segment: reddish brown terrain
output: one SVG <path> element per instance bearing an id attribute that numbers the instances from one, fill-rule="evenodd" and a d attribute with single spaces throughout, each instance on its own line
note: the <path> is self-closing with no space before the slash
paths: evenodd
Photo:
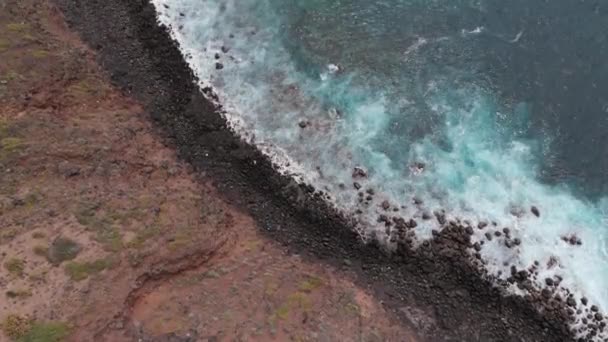
<path id="1" fill-rule="evenodd" d="M 415 341 L 414 336 L 366 290 L 355 285 L 349 276 L 340 269 L 308 261 L 261 235 L 252 218 L 225 201 L 204 175 L 198 175 L 177 158 L 171 146 L 154 130 L 140 104 L 114 89 L 95 61 L 95 56 L 65 25 L 59 11 L 44 0 L 0 0 L 0 328 L 0 341 L 310 341 Z"/>

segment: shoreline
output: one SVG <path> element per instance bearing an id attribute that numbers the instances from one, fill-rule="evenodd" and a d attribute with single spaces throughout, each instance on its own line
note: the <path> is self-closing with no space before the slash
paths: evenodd
<path id="1" fill-rule="evenodd" d="M 252 214 L 267 235 L 284 244 L 293 251 L 314 260 L 323 259 L 329 263 L 350 269 L 357 277 L 359 282 L 366 285 L 406 322 L 417 328 L 423 339 L 432 341 L 451 340 L 507 341 L 514 340 L 553 341 L 573 340 L 561 304 L 541 316 L 531 303 L 520 297 L 504 297 L 482 277 L 470 262 L 467 250 L 470 246 L 465 228 L 456 224 L 445 229 L 428 244 L 417 250 L 402 246 L 399 253 L 389 256 L 371 245 L 363 246 L 349 229 L 349 220 L 335 212 L 319 197 L 315 197 L 313 189 L 297 186 L 289 179 L 277 173 L 267 158 L 253 147 L 245 144 L 232 134 L 214 106 L 205 100 L 195 83 L 192 73 L 168 34 L 156 24 L 154 7 L 148 2 L 126 3 L 120 0 L 91 2 L 77 6 L 66 0 L 57 0 L 69 23 L 97 53 L 102 65 L 110 74 L 114 83 L 143 103 L 150 115 L 175 144 L 181 157 L 212 178 L 228 200 Z M 407 304 L 418 308 L 420 314 L 412 314 L 411 310 L 402 310 Z M 422 329 L 432 321 L 433 328 Z"/>

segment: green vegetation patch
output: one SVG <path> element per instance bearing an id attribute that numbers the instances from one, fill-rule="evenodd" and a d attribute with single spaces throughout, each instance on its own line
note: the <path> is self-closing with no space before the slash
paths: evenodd
<path id="1" fill-rule="evenodd" d="M 16 151 L 24 146 L 25 144 L 21 138 L 13 137 L 5 137 L 7 138 L 2 138 L 0 141 L 0 150 L 5 153 L 11 153 Z"/>
<path id="2" fill-rule="evenodd" d="M 48 261 L 54 265 L 58 265 L 65 261 L 72 260 L 80 253 L 81 249 L 80 245 L 74 241 L 68 238 L 62 237 L 57 237 L 53 242 L 48 249 L 47 257 Z"/>
<path id="3" fill-rule="evenodd" d="M 157 236 L 161 233 L 161 229 L 157 226 L 150 226 L 152 227 L 147 227 L 138 231 L 136 235 L 132 240 L 127 243 L 127 247 L 132 248 L 139 249 L 145 246 L 145 242 L 153 237 Z"/>
<path id="4" fill-rule="evenodd" d="M 6 25 L 6 29 L 9 31 L 16 32 L 23 32 L 28 30 L 29 29 L 29 25 L 25 23 L 10 23 Z"/>
<path id="5" fill-rule="evenodd" d="M 299 285 L 299 290 L 303 291 L 304 292 L 310 292 L 322 286 L 323 284 L 323 280 L 317 277 L 311 276 L 304 281 Z"/>
<path id="6" fill-rule="evenodd" d="M 23 299 L 28 298 L 32 296 L 32 294 L 31 290 L 27 289 L 19 289 L 15 290 L 10 290 L 6 291 L 5 295 L 9 298 L 16 298 Z"/>
<path id="7" fill-rule="evenodd" d="M 0 38 L 0 52 L 3 52 L 8 50 L 10 46 L 10 42 L 8 40 Z"/>
<path id="8" fill-rule="evenodd" d="M 92 262 L 72 262 L 68 263 L 65 267 L 66 274 L 69 275 L 72 280 L 76 281 L 80 281 L 85 279 L 92 275 L 96 274 L 108 268 L 112 265 L 111 261 L 107 259 L 99 259 Z"/>
<path id="9" fill-rule="evenodd" d="M 69 328 L 67 324 L 63 322 L 46 322 L 42 323 L 38 322 L 34 322 L 28 332 L 25 335 L 18 339 L 18 342 L 62 342 L 68 337 L 69 333 Z"/>
<path id="10" fill-rule="evenodd" d="M 21 259 L 17 258 L 12 258 L 8 260 L 4 263 L 4 265 L 5 269 L 12 275 L 21 277 L 24 273 L 25 267 L 25 261 Z"/>
<path id="11" fill-rule="evenodd" d="M 21 316 L 14 314 L 10 314 L 6 316 L 0 325 L 2 332 L 8 337 L 13 340 L 19 340 L 25 336 L 30 330 L 32 326 L 32 322 L 29 318 Z"/>

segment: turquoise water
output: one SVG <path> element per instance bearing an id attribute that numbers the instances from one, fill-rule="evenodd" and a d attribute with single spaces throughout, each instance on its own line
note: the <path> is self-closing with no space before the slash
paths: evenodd
<path id="1" fill-rule="evenodd" d="M 365 240 L 377 239 L 390 249 L 395 247 L 377 220 L 383 200 L 399 208 L 400 215 L 416 218 L 418 242 L 430 237 L 438 222 L 422 219 L 424 214 L 443 209 L 450 218 L 497 222 L 499 227 L 508 227 L 523 244 L 508 249 L 500 239 L 487 240 L 481 252 L 490 272 L 508 274 L 505 263 L 526 267 L 539 260 L 541 266 L 538 287 L 545 277 L 562 276 L 564 286 L 604 308 L 608 308 L 608 259 L 606 248 L 608 225 L 607 175 L 608 153 L 603 139 L 608 135 L 608 101 L 601 90 L 607 83 L 608 66 L 601 58 L 608 49 L 608 41 L 601 29 L 608 21 L 600 5 L 566 0 L 550 2 L 462 0 L 443 1 L 401 0 L 368 1 L 358 0 L 222 0 L 155 0 L 160 22 L 172 27 L 172 33 L 204 86 L 211 85 L 218 94 L 234 130 L 272 157 L 280 170 L 329 193 L 335 206 L 358 217 L 360 236 Z M 353 185 L 353 168 L 365 168 L 369 177 L 357 180 L 365 189 L 373 188 L 376 194 L 370 204 L 361 203 Z M 572 246 L 561 239 L 576 234 L 583 246 Z M 540 210 L 540 218 L 531 212 L 532 205 Z M 481 230 L 473 240 L 485 240 Z M 557 266 L 549 266 L 551 258 L 558 258 Z"/>

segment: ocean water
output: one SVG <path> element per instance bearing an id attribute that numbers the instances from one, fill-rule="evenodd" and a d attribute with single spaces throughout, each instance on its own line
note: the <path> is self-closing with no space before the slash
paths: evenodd
<path id="1" fill-rule="evenodd" d="M 496 222 L 498 228 L 508 227 L 521 244 L 508 249 L 502 237 L 487 241 L 482 230 L 475 230 L 474 241 L 485 241 L 481 253 L 489 272 L 505 279 L 512 264 L 524 269 L 536 261 L 540 263 L 539 288 L 547 277 L 559 276 L 579 300 L 583 295 L 605 312 L 608 307 L 608 90 L 608 5 L 598 1 L 454 0 L 153 0 L 161 23 L 168 26 L 202 85 L 213 87 L 234 130 L 273 158 L 279 170 L 326 192 L 336 207 L 356 216 L 362 240 L 379 240 L 388 250 L 395 247 L 378 219 L 384 200 L 399 210 L 399 216 L 415 218 L 417 243 L 429 238 L 438 221 L 422 218 L 433 211 L 445 210 L 447 217 L 478 222 Z M 361 200 L 353 182 L 375 192 L 372 201 Z M 352 178 L 354 168 L 365 170 L 367 177 Z M 581 245 L 566 243 L 563 237 L 580 239 Z"/>

